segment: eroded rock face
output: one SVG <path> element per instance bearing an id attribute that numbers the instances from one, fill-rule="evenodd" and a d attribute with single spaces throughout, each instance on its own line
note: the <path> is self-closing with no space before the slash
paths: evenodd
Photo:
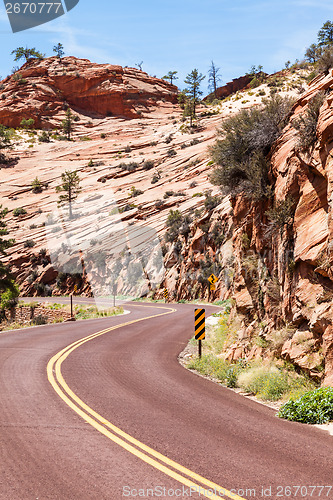
<path id="1" fill-rule="evenodd" d="M 240 358 L 252 359 L 259 355 L 269 358 L 274 354 L 283 358 L 325 385 L 333 385 L 333 268 L 333 158 L 332 154 L 333 142 L 333 77 L 331 72 L 328 76 L 317 77 L 294 105 L 289 123 L 274 146 L 272 152 L 270 177 L 273 195 L 271 200 L 253 201 L 243 195 L 232 197 L 229 211 L 226 205 L 219 206 L 203 221 L 197 220 L 188 241 L 184 243 L 181 252 L 184 257 L 182 264 L 178 264 L 177 298 L 194 297 L 194 286 L 200 287 L 201 297 L 208 298 L 207 283 L 195 285 L 188 280 L 184 282 L 185 273 L 196 268 L 203 276 L 205 260 L 210 255 L 219 273 L 218 289 L 209 298 L 234 298 L 235 309 L 243 318 L 243 326 L 237 333 L 237 338 L 224 354 L 227 359 L 234 361 Z M 310 100 L 320 92 L 324 92 L 324 100 L 320 109 L 317 127 L 317 139 L 310 149 L 300 150 L 298 133 L 292 122 L 304 113 Z M 293 200 L 293 207 L 288 218 L 278 226 L 271 226 L 266 211 L 287 199 Z M 214 218 L 219 219 L 220 228 L 225 227 L 222 245 L 215 245 L 211 239 Z M 225 244 L 232 244 L 232 258 L 228 264 L 223 256 Z M 192 295 L 187 293 L 185 284 L 192 286 Z M 254 343 L 259 334 L 259 346 Z"/>
<path id="2" fill-rule="evenodd" d="M 272 157 L 271 177 L 274 188 L 273 206 L 290 197 L 295 201 L 291 220 L 268 234 L 263 230 L 268 223 L 266 212 L 267 208 L 240 197 L 233 200 L 235 233 L 234 242 L 236 261 L 235 292 L 236 308 L 250 318 L 256 317 L 276 328 L 288 324 L 295 332 L 283 345 L 281 355 L 313 376 L 322 379 L 325 385 L 333 384 L 333 361 L 332 320 L 333 316 L 332 233 L 333 198 L 332 193 L 333 161 L 330 153 L 333 146 L 333 115 L 332 110 L 333 96 L 330 89 L 333 84 L 333 78 L 330 74 L 324 77 L 316 78 L 295 105 L 289 124 L 275 146 Z M 305 112 L 307 104 L 320 91 L 325 91 L 325 98 L 320 110 L 317 128 L 317 141 L 309 150 L 299 150 L 297 132 L 292 125 L 293 120 Z M 246 248 L 242 247 L 245 238 L 248 243 Z"/>
<path id="3" fill-rule="evenodd" d="M 118 65 L 104 64 L 95 64 L 86 59 L 78 59 L 74 57 L 66 57 L 60 60 L 56 56 L 39 61 L 31 58 L 21 69 L 1 82 L 2 87 L 0 105 L 0 122 L 7 126 L 15 127 L 19 126 L 22 120 L 32 118 L 36 127 L 51 129 L 55 126 L 53 119 L 68 106 L 81 112 L 95 116 L 122 116 L 130 118 L 138 117 L 143 112 L 148 112 L 159 101 L 164 100 L 173 103 L 177 102 L 178 89 L 164 80 L 152 77 L 145 73 L 134 68 L 124 68 Z"/>

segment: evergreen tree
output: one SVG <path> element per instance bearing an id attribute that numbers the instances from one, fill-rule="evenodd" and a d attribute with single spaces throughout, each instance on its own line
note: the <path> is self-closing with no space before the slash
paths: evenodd
<path id="1" fill-rule="evenodd" d="M 208 75 L 209 77 L 208 82 L 210 91 L 215 93 L 214 94 L 215 98 L 217 98 L 217 90 L 218 84 L 221 80 L 221 76 L 219 72 L 220 68 L 216 68 L 214 61 L 212 60 Z"/>
<path id="2" fill-rule="evenodd" d="M 68 140 L 71 140 L 71 136 L 73 131 L 73 125 L 76 120 L 77 122 L 77 118 L 71 111 L 69 107 L 66 112 L 66 117 L 62 122 L 62 126 L 63 130 L 66 135 Z"/>
<path id="3" fill-rule="evenodd" d="M 56 192 L 64 192 L 59 197 L 58 204 L 60 205 L 68 203 L 69 207 L 69 216 L 70 220 L 73 216 L 72 209 L 72 202 L 76 199 L 78 195 L 81 190 L 80 183 L 80 179 L 78 175 L 77 171 L 65 171 L 61 176 L 62 181 L 60 185 L 56 187 Z"/>
<path id="4" fill-rule="evenodd" d="M 65 54 L 63 48 L 64 48 L 62 44 L 60 43 L 59 43 L 53 47 L 53 53 L 54 51 L 59 59 L 60 60 L 64 55 Z"/>
<path id="5" fill-rule="evenodd" d="M 187 86 L 185 90 L 188 100 L 187 106 L 188 108 L 188 114 L 190 117 L 190 125 L 192 128 L 192 121 L 194 117 L 195 119 L 196 113 L 196 106 L 198 102 L 199 98 L 202 94 L 200 87 L 201 83 L 206 77 L 199 73 L 197 69 L 193 69 L 191 73 L 188 74 L 184 81 Z M 186 104 L 185 107 L 186 110 Z"/>
<path id="6" fill-rule="evenodd" d="M 162 77 L 163 79 L 168 80 L 169 80 L 172 85 L 173 83 L 173 81 L 178 79 L 179 78 L 175 75 L 179 72 L 177 71 L 169 71 L 166 75 Z"/>
<path id="7" fill-rule="evenodd" d="M 17 61 L 24 57 L 26 61 L 31 58 L 43 59 L 44 56 L 34 48 L 28 49 L 30 48 L 19 47 L 10 53 L 15 55 L 14 61 Z"/>
<path id="8" fill-rule="evenodd" d="M 318 33 L 318 45 L 322 47 L 329 46 L 333 44 L 333 23 L 330 21 L 326 21 Z"/>

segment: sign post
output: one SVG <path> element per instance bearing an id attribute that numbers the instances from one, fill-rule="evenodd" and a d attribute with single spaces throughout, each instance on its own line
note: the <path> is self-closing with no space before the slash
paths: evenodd
<path id="1" fill-rule="evenodd" d="M 205 309 L 195 309 L 195 339 L 198 340 L 198 350 L 199 358 L 201 358 L 202 352 L 202 340 L 205 339 Z"/>
<path id="2" fill-rule="evenodd" d="M 71 293 L 70 298 L 70 302 L 71 314 L 71 318 L 73 318 L 73 296 Z"/>
<path id="3" fill-rule="evenodd" d="M 168 292 L 167 288 L 165 288 L 163 294 L 164 292 L 165 303 L 169 302 L 168 301 Z"/>
<path id="4" fill-rule="evenodd" d="M 211 274 L 208 279 L 208 280 L 210 284 L 210 291 L 215 291 L 216 289 L 215 283 L 219 280 L 218 279 L 214 274 Z M 211 297 L 208 297 L 208 301 L 210 298 Z"/>

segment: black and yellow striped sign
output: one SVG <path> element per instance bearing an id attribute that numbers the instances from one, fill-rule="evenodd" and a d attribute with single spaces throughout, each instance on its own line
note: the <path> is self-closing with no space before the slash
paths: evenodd
<path id="1" fill-rule="evenodd" d="M 77 293 L 77 286 L 75 283 L 74 288 L 74 293 Z"/>
<path id="2" fill-rule="evenodd" d="M 195 339 L 197 340 L 201 340 L 205 339 L 205 309 L 195 309 Z"/>
<path id="3" fill-rule="evenodd" d="M 165 287 L 163 294 L 164 293 L 165 300 L 168 300 L 168 291 Z"/>

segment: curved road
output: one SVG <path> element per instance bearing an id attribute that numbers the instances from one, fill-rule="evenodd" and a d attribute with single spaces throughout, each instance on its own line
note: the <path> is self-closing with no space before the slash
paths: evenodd
<path id="1" fill-rule="evenodd" d="M 132 314 L 110 318 L 53 325 L 0 334 L 0 500 L 119 500 L 123 498 L 286 498 L 333 498 L 333 480 L 333 439 L 325 432 L 308 426 L 276 419 L 274 410 L 245 398 L 188 371 L 178 364 L 177 356 L 193 333 L 194 305 L 145 305 L 136 303 L 126 305 Z M 205 312 L 210 313 L 217 309 L 207 306 Z"/>

